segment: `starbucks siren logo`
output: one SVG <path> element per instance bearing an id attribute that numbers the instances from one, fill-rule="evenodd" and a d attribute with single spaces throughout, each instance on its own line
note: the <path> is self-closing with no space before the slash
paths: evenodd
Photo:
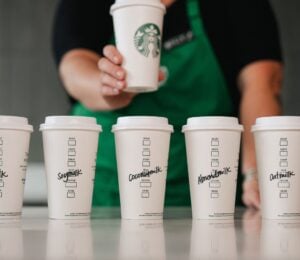
<path id="1" fill-rule="evenodd" d="M 159 27 L 157 25 L 150 23 L 146 24 L 145 24 L 138 29 L 135 34 L 134 39 L 135 46 L 138 51 L 143 55 L 146 57 L 148 57 L 151 51 L 153 58 L 154 58 L 158 57 L 160 53 L 161 39 L 161 35 Z"/>

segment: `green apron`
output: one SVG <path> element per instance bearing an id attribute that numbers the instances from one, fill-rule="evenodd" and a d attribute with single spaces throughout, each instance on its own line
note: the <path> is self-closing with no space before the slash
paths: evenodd
<path id="1" fill-rule="evenodd" d="M 176 205 L 190 205 L 190 200 L 184 135 L 180 132 L 188 117 L 199 116 L 220 115 L 229 116 L 233 115 L 233 105 L 221 70 L 204 29 L 201 18 L 198 0 L 187 0 L 187 11 L 193 36 L 192 40 L 168 51 L 162 50 L 161 65 L 167 68 L 169 77 L 157 92 L 139 94 L 127 108 L 108 112 L 92 112 L 79 103 L 74 106 L 73 115 L 79 115 L 96 117 L 99 124 L 103 125 L 103 132 L 100 136 L 99 145 L 93 201 L 93 205 L 110 206 L 119 206 L 119 199 L 118 184 L 114 142 L 114 137 L 110 129 L 119 116 L 136 115 L 150 115 L 167 117 L 176 130 L 171 139 L 165 204 L 169 206 Z"/>

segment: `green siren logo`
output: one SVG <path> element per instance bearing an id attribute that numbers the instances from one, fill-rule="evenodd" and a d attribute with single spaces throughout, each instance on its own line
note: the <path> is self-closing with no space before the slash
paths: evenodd
<path id="1" fill-rule="evenodd" d="M 134 37 L 134 41 L 136 49 L 143 55 L 146 57 L 148 57 L 151 51 L 152 54 L 153 59 L 154 58 L 158 57 L 160 53 L 161 39 L 161 35 L 159 27 L 157 25 L 150 23 L 141 26 L 136 32 Z"/>

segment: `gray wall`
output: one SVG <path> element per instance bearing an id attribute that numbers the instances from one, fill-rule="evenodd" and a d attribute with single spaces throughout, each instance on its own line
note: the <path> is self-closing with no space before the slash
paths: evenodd
<path id="1" fill-rule="evenodd" d="M 0 114 L 16 115 L 29 117 L 36 130 L 32 137 L 30 156 L 30 161 L 42 161 L 42 152 L 41 137 L 38 131 L 38 126 L 43 120 L 45 115 L 64 114 L 68 114 L 69 106 L 68 100 L 59 82 L 51 56 L 50 49 L 50 32 L 54 10 L 57 0 L 0 0 Z M 282 42 L 286 64 L 285 71 L 285 79 L 283 97 L 285 114 L 300 114 L 300 87 L 300 72 L 298 72 L 300 65 L 300 0 L 272 0 L 273 5 L 278 18 L 282 36 Z"/>
<path id="2" fill-rule="evenodd" d="M 285 62 L 285 67 L 284 84 L 283 95 L 284 113 L 288 115 L 300 115 L 300 46 L 300 0 L 272 0 L 273 6 L 278 19 L 281 33 L 283 51 Z"/>
<path id="3" fill-rule="evenodd" d="M 32 136 L 30 154 L 30 161 L 38 161 L 42 160 L 42 149 L 41 136 L 38 130 L 38 126 L 44 119 L 45 115 L 68 114 L 69 104 L 64 91 L 59 82 L 55 67 L 51 56 L 50 45 L 51 27 L 56 0 L 0 0 L 0 106 L 0 114 L 16 115 L 28 117 L 36 130 Z"/>

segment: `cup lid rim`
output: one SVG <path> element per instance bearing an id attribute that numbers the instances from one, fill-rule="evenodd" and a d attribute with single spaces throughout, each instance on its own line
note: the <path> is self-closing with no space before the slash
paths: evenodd
<path id="1" fill-rule="evenodd" d="M 140 130 L 159 130 L 172 132 L 174 131 L 173 126 L 168 123 L 168 119 L 164 117 L 150 116 L 125 116 L 123 117 L 119 117 L 116 122 L 117 123 L 112 126 L 112 132 L 118 131 L 121 130 L 135 130 L 133 129 Z"/>
<path id="2" fill-rule="evenodd" d="M 144 2 L 140 0 L 127 0 L 125 4 L 125 2 L 123 3 L 117 1 L 111 6 L 110 10 L 110 14 L 112 15 L 114 11 L 121 8 L 130 6 L 134 5 L 145 6 L 149 6 L 161 9 L 165 13 L 166 13 L 166 9 L 165 5 L 164 5 L 159 1 L 144 1 Z"/>
<path id="3" fill-rule="evenodd" d="M 272 130 L 300 130 L 300 116 L 265 116 L 267 117 L 263 117 L 257 118 L 255 124 L 251 127 L 251 131 L 253 132 L 257 131 Z"/>
<path id="4" fill-rule="evenodd" d="M 33 132 L 33 126 L 28 124 L 28 118 L 24 117 L 16 116 L 4 115 L 0 115 L 0 129 L 5 129 L 10 130 L 8 129 L 15 130 L 21 130 L 26 131 Z"/>
<path id="5" fill-rule="evenodd" d="M 238 118 L 234 117 L 218 116 L 201 116 L 199 117 L 191 117 L 187 119 L 187 124 L 182 127 L 182 132 L 200 130 L 226 130 L 239 131 L 243 131 L 244 127 L 238 122 Z"/>
<path id="6" fill-rule="evenodd" d="M 92 117 L 80 116 L 47 116 L 45 120 L 45 122 L 40 125 L 40 131 L 49 130 L 62 129 L 64 129 L 89 130 L 102 132 L 102 126 L 97 124 L 96 118 Z"/>

